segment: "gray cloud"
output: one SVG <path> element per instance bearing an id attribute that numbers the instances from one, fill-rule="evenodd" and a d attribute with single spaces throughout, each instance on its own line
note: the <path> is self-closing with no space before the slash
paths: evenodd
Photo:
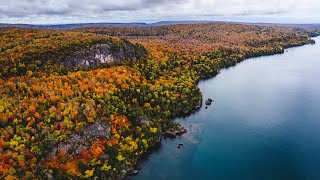
<path id="1" fill-rule="evenodd" d="M 120 0 L 10 0 L 9 2 L 6 0 L 0 0 L 0 13 L 9 17 L 14 16 L 12 17 L 19 16 L 17 17 L 32 15 L 42 15 L 49 14 L 47 15 L 58 14 L 70 14 L 82 12 L 85 13 L 106 13 L 112 11 L 128 11 L 141 10 L 155 7 L 163 5 L 178 4 L 184 1 L 179 0 L 130 0 L 126 1 Z"/>
<path id="2" fill-rule="evenodd" d="M 320 14 L 318 11 L 320 4 L 319 0 L 270 0 L 266 1 L 256 0 L 9 0 L 0 0 L 0 23 L 42 23 L 87 22 L 119 22 L 142 21 L 172 20 L 187 19 L 210 19 L 214 20 L 220 17 L 228 17 L 231 19 L 237 17 L 242 17 L 245 19 L 250 16 L 255 18 L 263 16 L 270 16 L 270 18 L 296 19 L 302 21 L 316 21 L 320 22 Z"/>

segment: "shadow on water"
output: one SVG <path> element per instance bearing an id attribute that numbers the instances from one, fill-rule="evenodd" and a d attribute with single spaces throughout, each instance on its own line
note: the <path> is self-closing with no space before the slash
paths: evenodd
<path id="1" fill-rule="evenodd" d="M 140 169 L 141 165 L 141 162 L 148 161 L 151 154 L 153 154 L 159 152 L 159 149 L 160 151 L 162 144 L 161 146 L 161 141 L 157 143 L 145 153 L 138 159 L 139 164 L 138 162 L 136 169 L 140 170 L 141 168 Z M 162 140 L 164 140 L 163 138 Z"/>

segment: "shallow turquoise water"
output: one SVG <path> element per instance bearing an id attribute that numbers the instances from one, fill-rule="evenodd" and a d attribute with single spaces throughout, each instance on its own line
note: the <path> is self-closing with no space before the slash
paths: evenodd
<path id="1" fill-rule="evenodd" d="M 288 49 L 285 54 L 255 58 L 244 61 L 236 66 L 222 71 L 217 77 L 199 83 L 204 99 L 211 98 L 215 99 L 214 104 L 207 109 L 203 108 L 189 117 L 176 119 L 188 128 L 188 133 L 175 139 L 163 139 L 159 147 L 138 166 L 142 169 L 133 179 L 153 180 L 160 179 L 177 179 L 192 180 L 196 179 L 239 180 L 316 180 L 320 179 L 320 37 L 315 38 L 317 44 Z M 176 148 L 178 143 L 185 144 L 181 149 Z"/>

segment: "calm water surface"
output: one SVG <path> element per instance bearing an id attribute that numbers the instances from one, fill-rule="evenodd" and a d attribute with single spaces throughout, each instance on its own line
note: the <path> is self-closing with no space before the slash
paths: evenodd
<path id="1" fill-rule="evenodd" d="M 175 119 L 188 128 L 188 133 L 175 139 L 163 139 L 159 147 L 138 166 L 143 169 L 132 179 L 141 180 L 161 179 L 188 180 L 202 179 L 233 180 L 320 180 L 320 37 L 315 38 L 317 44 L 288 49 L 285 54 L 255 58 L 244 61 L 236 66 L 222 71 L 217 77 L 199 83 L 204 99 L 211 98 L 215 99 L 214 104 L 207 109 L 203 108 L 189 117 Z M 178 143 L 185 144 L 181 149 L 176 148 Z"/>

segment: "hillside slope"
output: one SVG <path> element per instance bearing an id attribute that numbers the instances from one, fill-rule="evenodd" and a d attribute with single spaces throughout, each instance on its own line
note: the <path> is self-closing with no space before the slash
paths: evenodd
<path id="1" fill-rule="evenodd" d="M 98 35 L 90 33 L 79 33 L 75 32 L 59 31 L 40 29 L 4 28 L 0 30 L 0 77 L 5 77 L 25 75 L 28 71 L 35 72 L 44 71 L 48 73 L 59 73 L 69 71 L 65 68 L 74 68 L 86 66 L 95 66 L 107 62 L 136 61 L 147 54 L 146 50 L 142 46 L 134 45 L 127 41 L 114 37 L 110 37 L 103 35 Z"/>

